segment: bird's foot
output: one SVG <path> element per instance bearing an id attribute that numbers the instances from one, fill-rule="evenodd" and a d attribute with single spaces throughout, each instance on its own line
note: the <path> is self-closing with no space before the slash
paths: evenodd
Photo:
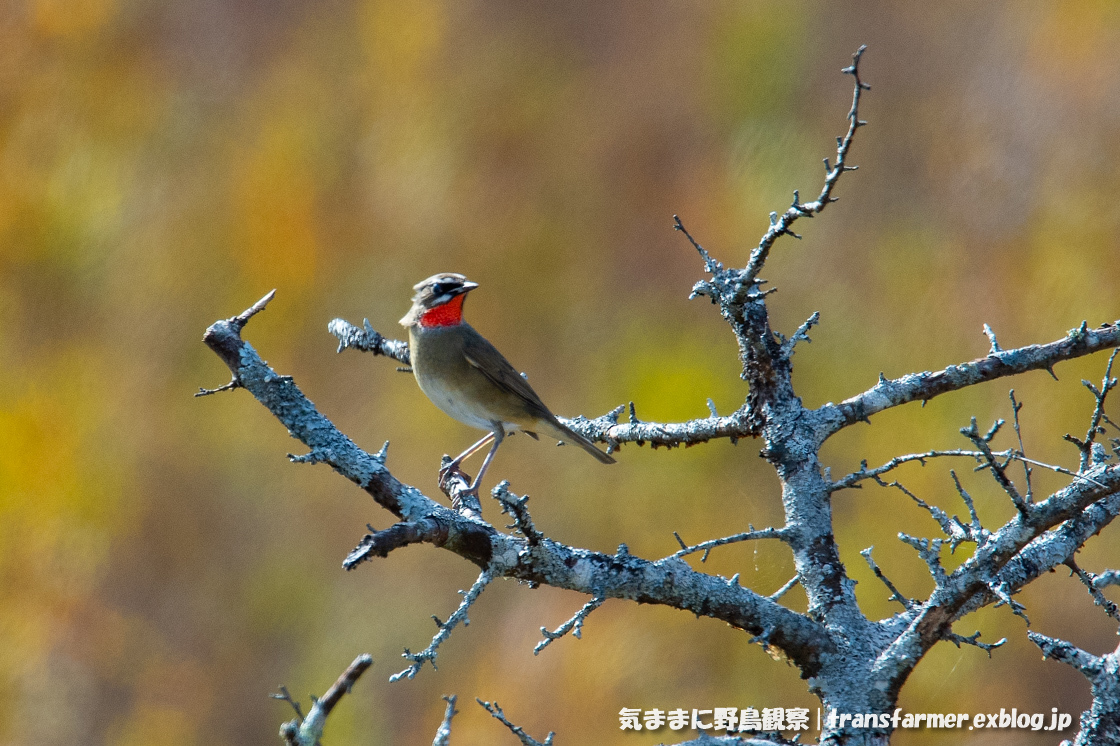
<path id="1" fill-rule="evenodd" d="M 439 487 L 451 500 L 452 508 L 458 512 L 475 517 L 481 517 L 481 506 L 478 494 L 478 484 L 472 484 L 470 476 L 462 472 L 457 465 L 448 464 L 440 470 L 439 479 Z"/>
<path id="2" fill-rule="evenodd" d="M 458 488 L 456 489 L 464 493 L 470 492 L 471 479 L 470 475 L 466 474 L 460 469 L 459 465 L 453 462 L 443 464 L 440 469 L 438 475 L 438 482 L 441 490 L 450 495 L 453 486 Z M 477 496 L 477 486 L 472 492 Z"/>

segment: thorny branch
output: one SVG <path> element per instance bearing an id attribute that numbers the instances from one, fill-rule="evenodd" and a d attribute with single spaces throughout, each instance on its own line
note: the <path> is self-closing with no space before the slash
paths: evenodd
<path id="1" fill-rule="evenodd" d="M 249 317 L 263 309 L 271 294 L 242 314 L 210 326 L 204 341 L 224 360 L 234 376 L 222 389 L 246 388 L 310 449 L 299 460 L 326 463 L 362 488 L 400 520 L 394 527 L 369 535 L 348 561 L 356 562 L 419 542 L 449 549 L 479 566 L 482 572 L 456 612 L 421 654 L 405 653 L 413 664 L 395 677 L 414 675 L 442 642 L 492 578 L 504 577 L 576 590 L 592 600 L 549 637 L 578 632 L 585 617 L 608 597 L 667 605 L 720 619 L 751 634 L 753 639 L 788 656 L 825 704 L 849 712 L 888 712 L 913 668 L 937 641 L 973 645 L 990 653 L 998 644 L 956 634 L 951 627 L 966 614 L 991 604 L 1003 604 L 1026 620 L 1025 610 L 1012 596 L 1041 574 L 1071 561 L 1084 542 L 1120 515 L 1120 470 L 1093 439 L 1114 423 L 1104 411 L 1105 396 L 1115 385 L 1110 364 L 1101 388 L 1086 384 L 1098 401 L 1086 439 L 1077 443 L 1083 457 L 1077 472 L 1028 459 L 1023 452 L 1017 401 L 1012 397 L 1018 447 L 995 452 L 989 445 L 999 426 L 982 435 L 974 424 L 962 431 L 975 449 L 902 455 L 873 470 L 866 467 L 833 483 L 818 459 L 820 446 L 837 431 L 887 409 L 1030 370 L 1052 370 L 1056 363 L 1120 346 L 1120 325 L 1111 322 L 1090 330 L 1086 322 L 1057 341 L 1005 351 L 987 326 L 988 356 L 940 370 L 887 379 L 840 403 L 807 410 L 793 390 L 791 357 L 795 346 L 820 319 L 816 313 L 787 339 L 771 328 L 760 272 L 774 243 L 798 218 L 815 216 L 834 200 L 833 191 L 842 173 L 855 169 L 847 161 L 859 120 L 861 47 L 845 72 L 856 79 L 846 135 L 838 139 L 836 166 L 826 165 L 826 181 L 817 202 L 801 204 L 796 191 L 792 207 L 777 215 L 743 269 L 726 268 L 695 240 L 677 217 L 674 225 L 699 253 L 710 278 L 696 283 L 692 294 L 710 297 L 734 332 L 749 393 L 742 408 L 721 417 L 709 400 L 709 416 L 680 423 L 641 422 L 631 402 L 627 422 L 618 422 L 625 405 L 591 421 L 581 417 L 564 421 L 573 429 L 615 451 L 625 443 L 677 446 L 724 438 L 756 437 L 781 482 L 785 524 L 779 529 L 752 530 L 690 546 L 678 539 L 682 551 L 654 562 L 631 556 L 624 544 L 611 556 L 553 542 L 533 525 L 522 498 L 512 497 L 504 483 L 495 493 L 519 534 L 505 534 L 482 520 L 481 508 L 459 501 L 461 475 L 452 474 L 441 487 L 454 503 L 450 510 L 392 476 L 385 465 L 385 450 L 374 456 L 360 449 L 319 414 L 289 377 L 276 375 L 239 335 Z M 898 535 L 926 561 L 935 587 L 925 600 L 905 598 L 865 551 L 864 557 L 904 610 L 876 623 L 863 615 L 835 543 L 829 495 L 869 479 L 901 490 L 935 518 L 947 539 Z M 1018 510 L 1003 526 L 983 526 L 970 496 L 950 471 L 970 518 L 967 523 L 918 498 L 898 482 L 886 483 L 879 477 L 903 464 L 950 456 L 970 457 L 991 474 Z M 778 537 L 792 551 L 797 574 L 770 598 L 741 587 L 737 575 L 730 580 L 693 571 L 681 557 L 733 542 Z M 407 345 L 336 319 L 328 327 L 344 347 L 364 349 L 408 364 Z M 1029 464 L 1070 475 L 1071 483 L 1041 501 L 1033 498 Z M 1080 657 L 1069 644 L 1034 635 L 1048 643 L 1047 654 L 1081 662 L 1085 670 L 1115 667 L 1115 657 Z M 941 548 L 975 542 L 971 556 L 950 572 L 941 565 Z M 1097 678 L 1093 679 L 1098 725 L 1120 711 Z M 776 600 L 796 584 L 803 586 L 810 607 L 804 615 L 784 608 Z M 1021 494 L 1006 471 L 1012 460 L 1024 464 L 1028 490 Z M 856 735 L 842 728 L 821 734 L 823 742 L 843 744 Z M 700 741 L 727 744 L 783 742 L 729 737 Z M 1088 586 L 1097 589 L 1115 575 L 1085 576 Z M 526 744 L 538 744 L 491 709 Z M 889 729 L 871 735 L 886 739 Z"/>
<path id="2" fill-rule="evenodd" d="M 729 586 L 724 579 L 694 571 L 679 559 L 646 560 L 621 552 L 609 555 L 567 546 L 551 540 L 511 536 L 480 520 L 444 507 L 410 486 L 402 484 L 387 470 L 383 458 L 364 452 L 319 413 L 290 377 L 277 375 L 242 338 L 228 319 L 212 324 L 203 339 L 242 381 L 244 387 L 323 462 L 359 486 L 404 522 L 415 525 L 400 529 L 399 537 L 420 536 L 422 541 L 453 551 L 495 577 L 505 577 L 612 598 L 662 604 L 717 618 L 755 635 L 774 627 L 770 642 L 811 670 L 822 652 L 828 649 L 827 641 L 822 642 L 817 623 L 739 585 Z M 408 541 L 373 541 L 348 559 L 351 564 L 377 554 L 375 549 L 391 549 L 412 543 Z"/>
<path id="3" fill-rule="evenodd" d="M 770 215 L 770 227 L 752 253 L 741 278 L 743 283 L 752 283 L 762 269 L 772 246 L 780 236 L 785 235 L 802 238 L 790 230 L 793 223 L 801 217 L 811 218 L 823 211 L 829 203 L 836 202 L 839 198 L 831 197 L 832 193 L 843 172 L 858 170 L 857 166 L 847 166 L 847 157 L 857 130 L 868 123 L 857 118 L 861 95 L 864 90 L 870 90 L 870 85 L 860 80 L 859 63 L 866 48 L 865 44 L 859 48 L 853 56 L 853 63 L 842 71 L 855 79 L 852 105 L 848 114 L 849 128 L 845 136 L 837 138 L 836 165 L 830 166 L 828 158 L 824 159 L 826 176 L 823 188 L 816 202 L 800 203 L 798 193 L 794 193 L 793 204 L 779 217 L 776 212 Z"/>

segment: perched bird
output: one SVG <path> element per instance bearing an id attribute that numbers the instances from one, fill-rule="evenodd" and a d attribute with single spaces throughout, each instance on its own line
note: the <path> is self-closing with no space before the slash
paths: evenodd
<path id="1" fill-rule="evenodd" d="M 415 285 L 411 309 L 399 322 L 409 330 L 411 366 L 419 387 L 436 406 L 460 422 L 490 432 L 440 471 L 442 476 L 492 441 L 492 446 L 469 490 L 476 494 L 484 474 L 505 436 L 519 430 L 536 439 L 538 433 L 581 447 L 603 463 L 614 463 L 614 459 L 600 450 L 587 439 L 559 422 L 526 381 L 490 342 L 463 320 L 462 309 L 466 294 L 478 286 L 459 273 L 439 273 Z"/>

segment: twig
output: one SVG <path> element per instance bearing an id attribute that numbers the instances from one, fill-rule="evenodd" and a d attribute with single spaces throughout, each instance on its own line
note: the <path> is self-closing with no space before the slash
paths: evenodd
<path id="1" fill-rule="evenodd" d="M 1033 502 L 1032 470 L 1030 468 L 1029 464 L 1025 459 L 1025 450 L 1023 442 L 1020 424 L 1019 413 L 1024 405 L 1016 401 L 1014 389 L 1009 390 L 1009 397 L 1012 405 L 1014 429 L 1016 434 L 1019 446 L 1018 453 L 1023 466 L 1026 485 L 1025 499 L 1029 503 Z"/>
<path id="2" fill-rule="evenodd" d="M 776 539 L 788 542 L 788 533 L 785 529 L 769 528 L 756 530 L 752 528 L 745 532 L 717 539 L 710 540 L 693 545 L 687 545 L 675 531 L 673 534 L 682 548 L 670 557 L 675 558 L 680 558 L 700 551 L 704 552 L 700 562 L 706 562 L 711 550 L 717 547 L 746 541 L 768 539 Z"/>
<path id="3" fill-rule="evenodd" d="M 570 631 L 575 638 L 581 639 L 581 632 L 584 622 L 589 614 L 601 606 L 606 597 L 597 595 L 588 602 L 569 619 L 554 631 L 549 631 L 545 626 L 540 628 L 541 633 L 545 638 L 534 647 L 533 654 L 537 655 L 553 641 L 562 637 Z"/>
<path id="4" fill-rule="evenodd" d="M 1095 577 L 1093 581 L 1094 587 L 1101 589 L 1114 585 L 1120 585 L 1120 571 L 1116 570 L 1108 570 Z"/>
<path id="5" fill-rule="evenodd" d="M 794 576 L 775 592 L 768 597 L 772 600 L 777 600 L 781 598 L 800 582 L 801 577 L 800 574 L 795 574 Z M 738 576 L 737 574 L 733 579 L 737 582 Z"/>
<path id="6" fill-rule="evenodd" d="M 1087 380 L 1082 380 L 1082 384 L 1092 393 L 1096 401 L 1084 442 L 1068 434 L 1064 438 L 1075 444 L 1081 453 L 1080 464 L 1080 470 L 1084 471 L 1089 468 L 1093 460 L 1093 446 L 1097 435 L 1102 434 L 1106 431 L 1101 425 L 1102 420 L 1112 423 L 1107 418 L 1104 412 L 1105 401 L 1110 391 L 1117 386 L 1120 381 L 1111 377 L 1114 362 L 1120 349 L 1115 349 L 1109 358 L 1101 385 L 1099 389 Z"/>
<path id="7" fill-rule="evenodd" d="M 528 735 L 521 727 L 514 724 L 507 719 L 497 702 L 493 703 L 476 698 L 476 701 L 494 717 L 509 729 L 521 742 L 525 746 L 552 746 L 553 740 L 555 734 L 550 732 L 543 743 L 537 741 Z"/>
<path id="8" fill-rule="evenodd" d="M 792 357 L 796 344 L 801 341 L 811 342 L 808 333 L 812 327 L 819 323 L 820 316 L 819 312 L 814 311 L 806 321 L 802 323 L 794 333 L 783 345 L 783 355 L 787 357 Z"/>
<path id="9" fill-rule="evenodd" d="M 465 626 L 469 625 L 468 613 L 470 608 L 493 578 L 492 573 L 488 570 L 484 570 L 467 592 L 460 591 L 463 596 L 463 600 L 457 609 L 446 622 L 436 621 L 439 631 L 433 638 L 429 646 L 419 653 L 414 654 L 406 648 L 402 656 L 412 663 L 406 668 L 390 677 L 390 682 L 395 682 L 405 677 L 412 679 L 420 670 L 424 662 L 429 662 L 435 670 L 437 667 L 435 662 L 438 654 L 438 647 L 449 637 L 452 630 L 461 622 Z"/>
<path id="10" fill-rule="evenodd" d="M 771 225 L 751 254 L 749 261 L 741 277 L 744 285 L 750 285 L 759 274 L 775 241 L 783 234 L 801 238 L 789 229 L 801 217 L 813 217 L 823 211 L 829 203 L 837 201 L 831 194 L 842 173 L 855 170 L 859 167 L 847 165 L 847 156 L 857 129 L 867 124 L 858 118 L 858 110 L 862 92 L 871 88 L 859 78 L 859 64 L 866 46 L 862 46 L 854 53 L 852 64 L 841 72 L 854 76 L 855 82 L 851 109 L 848 114 L 849 125 L 847 133 L 841 138 L 837 138 L 836 166 L 830 166 L 828 159 L 824 159 L 826 178 L 821 192 L 816 202 L 800 203 L 798 193 L 794 193 L 793 203 L 780 217 L 775 213 L 771 213 Z"/>
<path id="11" fill-rule="evenodd" d="M 947 579 L 946 574 L 940 562 L 940 551 L 944 541 L 939 539 L 919 538 L 900 532 L 898 538 L 918 551 L 919 555 L 926 563 L 935 582 L 939 586 L 944 586 Z"/>
<path id="12" fill-rule="evenodd" d="M 1104 658 L 1093 655 L 1066 641 L 1040 634 L 1032 631 L 1027 631 L 1028 638 L 1040 648 L 1046 658 L 1054 659 L 1072 666 L 1088 678 L 1092 679 L 1103 670 Z"/>
<path id="13" fill-rule="evenodd" d="M 535 527 L 526 505 L 529 499 L 528 495 L 519 497 L 508 490 L 509 484 L 508 480 L 503 480 L 493 489 L 491 494 L 501 505 L 502 512 L 512 516 L 515 524 L 506 528 L 516 528 L 526 539 L 530 547 L 539 545 L 544 537 Z"/>
<path id="14" fill-rule="evenodd" d="M 1013 504 L 1019 512 L 1025 515 L 1029 512 L 1030 505 L 1022 496 L 1006 474 L 1005 466 L 998 462 L 993 452 L 988 444 L 1002 425 L 1004 420 L 999 420 L 994 424 L 987 434 L 981 435 L 978 430 L 976 418 L 972 417 L 969 428 L 961 428 L 960 432 L 974 444 L 981 453 L 980 459 L 991 472 L 995 480 L 1009 497 Z"/>
<path id="15" fill-rule="evenodd" d="M 327 717 L 345 694 L 350 692 L 355 682 L 373 664 L 370 654 L 363 654 L 358 656 L 320 699 L 313 698 L 313 705 L 306 718 L 302 717 L 297 703 L 292 700 L 286 689 L 282 686 L 280 695 L 271 695 L 275 698 L 287 701 L 296 709 L 297 717 L 281 726 L 280 735 L 291 746 L 313 746 L 321 738 Z"/>
<path id="16" fill-rule="evenodd" d="M 889 483 L 883 481 L 877 476 L 873 476 L 874 481 L 880 486 L 889 488 L 893 487 L 904 493 L 920 507 L 930 513 L 950 541 L 950 548 L 954 553 L 957 546 L 966 541 L 976 541 L 969 528 L 965 526 L 955 517 L 951 519 L 943 510 L 936 506 L 928 504 L 896 480 Z"/>
<path id="17" fill-rule="evenodd" d="M 1070 568 L 1072 574 L 1075 574 L 1087 589 L 1095 604 L 1101 607 L 1107 615 L 1115 620 L 1120 621 L 1120 609 L 1116 604 L 1105 597 L 1101 590 L 1106 584 L 1098 585 L 1097 576 L 1080 568 L 1074 559 L 1070 558 L 1065 564 Z"/>
<path id="18" fill-rule="evenodd" d="M 956 633 L 950 632 L 946 635 L 946 639 L 954 644 L 958 648 L 963 644 L 971 645 L 979 648 L 987 652 L 989 659 L 993 650 L 1002 646 L 1007 642 L 1007 638 L 1002 638 L 998 641 L 994 643 L 983 643 L 978 640 L 982 632 L 978 631 L 969 636 L 963 636 Z"/>
<path id="19" fill-rule="evenodd" d="M 258 313 L 264 310 L 270 301 L 275 297 L 276 289 L 273 289 L 249 308 L 237 315 L 224 321 L 235 334 L 239 334 L 250 319 Z M 230 381 L 223 385 L 213 389 L 200 388 L 193 396 L 197 397 L 208 396 L 219 392 L 236 389 L 243 386 L 235 370 Z"/>
<path id="20" fill-rule="evenodd" d="M 452 719 L 458 712 L 455 708 L 457 698 L 456 694 L 442 697 L 447 702 L 444 717 L 433 741 L 432 746 L 449 746 Z"/>
<path id="21" fill-rule="evenodd" d="M 358 350 L 388 357 L 410 367 L 411 364 L 408 343 L 398 340 L 387 339 L 371 327 L 367 318 L 363 320 L 364 329 L 360 329 L 346 321 L 337 317 L 328 323 L 328 331 L 339 339 L 338 353 L 348 348 L 353 348 Z"/>
<path id="22" fill-rule="evenodd" d="M 674 230 L 682 232 L 693 246 L 697 250 L 704 262 L 706 271 L 711 274 L 715 274 L 723 269 L 722 263 L 715 259 L 692 237 L 684 226 L 678 215 L 673 214 L 674 226 Z"/>
<path id="23" fill-rule="evenodd" d="M 872 553 L 873 547 L 868 547 L 860 552 L 875 575 L 890 590 L 892 595 L 887 599 L 897 601 L 905 607 L 908 611 L 913 609 L 915 605 L 913 600 L 901 594 L 891 581 L 884 575 L 879 567 L 872 558 Z"/>
<path id="24" fill-rule="evenodd" d="M 984 468 L 988 468 L 988 454 L 994 459 L 1001 459 L 1017 461 L 1047 469 L 1101 487 L 1105 486 L 1094 479 L 1057 465 L 1050 464 L 1026 457 L 1014 449 L 993 451 L 989 448 L 986 453 L 981 450 L 958 449 L 936 450 L 896 457 L 878 467 L 868 469 L 865 461 L 861 462 L 861 469 L 831 483 L 828 490 L 833 491 L 857 486 L 859 482 L 869 479 L 874 479 L 907 463 L 918 462 L 924 465 L 927 460 L 948 457 L 969 457 L 977 460 Z M 969 429 L 965 428 L 962 433 Z"/>

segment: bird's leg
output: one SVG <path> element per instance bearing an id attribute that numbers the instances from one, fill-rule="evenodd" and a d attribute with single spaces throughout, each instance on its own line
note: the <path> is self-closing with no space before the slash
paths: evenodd
<path id="1" fill-rule="evenodd" d="M 483 476 L 495 455 L 505 436 L 504 428 L 500 422 L 493 422 L 495 429 L 492 435 L 494 442 L 481 467 L 478 474 L 470 487 L 468 491 L 476 495 Z"/>
<path id="2" fill-rule="evenodd" d="M 471 446 L 461 454 L 445 466 L 441 468 L 439 473 L 441 479 L 446 474 L 457 469 L 464 460 L 480 450 L 488 444 L 495 436 L 492 431 L 480 440 Z"/>

